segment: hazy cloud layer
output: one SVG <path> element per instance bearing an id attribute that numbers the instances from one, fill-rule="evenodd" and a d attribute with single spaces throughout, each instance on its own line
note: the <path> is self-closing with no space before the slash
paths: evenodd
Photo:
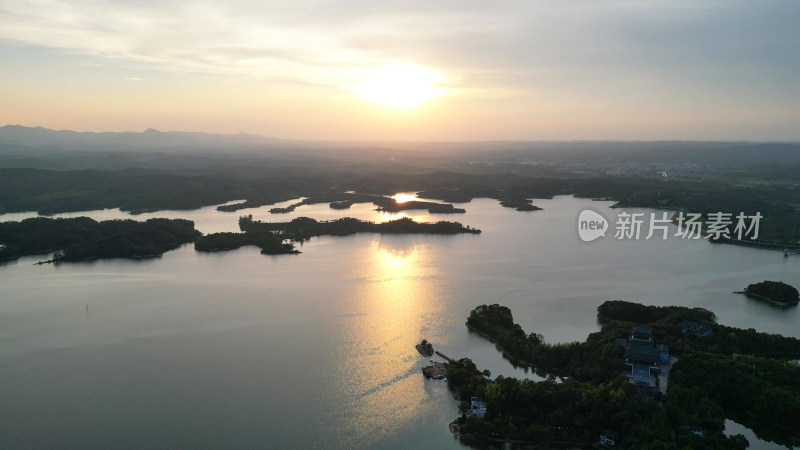
<path id="1" fill-rule="evenodd" d="M 759 1 L 574 1 L 436 2 L 406 1 L 390 3 L 369 1 L 207 2 L 8 0 L 0 3 L 0 37 L 8 41 L 162 65 L 165 70 L 184 70 L 259 76 L 283 75 L 308 82 L 340 82 L 350 71 L 400 61 L 433 66 L 463 74 L 463 81 L 471 85 L 525 86 L 527 77 L 547 78 L 542 74 L 556 72 L 568 77 L 583 78 L 583 72 L 627 79 L 741 77 L 742 81 L 764 74 L 786 80 L 799 75 L 800 3 Z"/>
<path id="2" fill-rule="evenodd" d="M 606 105 L 620 99 L 623 108 L 634 108 L 633 99 L 674 109 L 696 105 L 705 108 L 743 108 L 747 105 L 797 118 L 800 71 L 800 1 L 678 0 L 630 1 L 626 0 L 544 1 L 538 0 L 482 1 L 428 1 L 410 0 L 390 2 L 359 0 L 319 1 L 129 1 L 5 0 L 0 3 L 0 44 L 46 48 L 171 73 L 203 73 L 322 86 L 345 87 L 370 68 L 399 62 L 430 67 L 446 76 L 442 83 L 456 95 L 484 98 L 512 97 L 526 92 L 551 101 L 580 98 L 588 105 Z"/>

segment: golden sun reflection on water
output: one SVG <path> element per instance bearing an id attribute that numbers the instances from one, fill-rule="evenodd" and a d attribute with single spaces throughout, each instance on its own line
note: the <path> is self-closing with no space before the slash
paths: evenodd
<path id="1" fill-rule="evenodd" d="M 378 211 L 379 216 L 377 219 L 378 222 L 384 222 L 404 218 L 410 218 L 417 222 L 435 222 L 439 220 L 432 216 L 429 212 L 424 209 L 419 209 L 415 210 L 409 210 L 396 212 Z M 412 201 L 416 201 L 420 199 L 415 192 L 400 192 L 390 197 L 400 204 Z"/>
<path id="2" fill-rule="evenodd" d="M 377 238 L 365 249 L 355 274 L 351 312 L 359 314 L 346 322 L 347 349 L 342 352 L 344 358 L 339 362 L 336 376 L 350 381 L 339 385 L 343 392 L 341 397 L 353 402 L 351 410 L 358 412 L 341 425 L 340 432 L 349 435 L 348 444 L 367 444 L 383 437 L 392 430 L 403 430 L 403 424 L 423 416 L 421 408 L 430 408 L 435 403 L 425 401 L 433 395 L 442 395 L 425 387 L 420 369 L 426 359 L 416 351 L 415 346 L 424 337 L 435 344 L 444 341 L 440 334 L 443 309 L 442 287 L 436 257 L 424 240 L 407 236 Z"/>
<path id="3" fill-rule="evenodd" d="M 398 203 L 404 203 L 410 201 L 419 200 L 415 192 L 402 192 L 402 193 L 398 193 L 391 197 L 392 198 Z"/>

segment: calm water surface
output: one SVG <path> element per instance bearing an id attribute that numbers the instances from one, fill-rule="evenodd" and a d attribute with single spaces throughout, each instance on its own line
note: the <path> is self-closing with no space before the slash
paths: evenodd
<path id="1" fill-rule="evenodd" d="M 267 206 L 225 214 L 210 207 L 192 211 L 163 211 L 132 218 L 167 217 L 193 219 L 201 232 L 238 231 L 237 216 L 250 213 L 258 220 L 285 220 L 302 215 L 323 219 L 349 216 L 378 221 L 407 215 L 418 220 L 456 220 L 484 231 L 481 235 L 439 236 L 385 236 L 365 234 L 316 238 L 301 245 L 301 255 L 264 256 L 254 247 L 214 254 L 198 253 L 190 245 L 146 261 L 113 260 L 55 265 L 31 265 L 44 257 L 31 257 L 0 265 L 0 439 L 3 447 L 282 447 L 332 447 L 427 448 L 460 447 L 446 427 L 457 414 L 457 405 L 442 382 L 424 379 L 419 369 L 427 362 L 413 348 L 424 337 L 450 357 L 468 357 L 495 375 L 533 376 L 506 363 L 489 342 L 469 333 L 463 323 L 472 307 L 488 302 L 508 305 L 524 329 L 541 333 L 551 342 L 581 340 L 597 329 L 596 306 L 608 299 L 635 300 L 646 304 L 700 306 L 716 311 L 721 323 L 800 337 L 799 309 L 779 310 L 730 292 L 766 278 L 800 285 L 800 257 L 785 258 L 778 252 L 679 240 L 578 242 L 574 228 L 578 211 L 586 206 L 604 210 L 609 203 L 561 197 L 534 202 L 545 211 L 520 213 L 483 198 L 464 205 L 467 214 L 433 215 L 418 211 L 384 215 L 365 203 L 343 211 L 323 205 L 304 206 L 286 215 L 269 215 Z M 117 209 L 58 215 L 63 218 L 85 215 L 98 219 L 131 218 Z M 18 220 L 33 214 L 0 215 L 0 220 Z"/>

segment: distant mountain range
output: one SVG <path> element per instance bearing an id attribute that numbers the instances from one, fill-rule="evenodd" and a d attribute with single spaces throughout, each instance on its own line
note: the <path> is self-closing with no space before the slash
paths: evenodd
<path id="1" fill-rule="evenodd" d="M 800 163 L 800 143 L 772 142 L 660 141 L 483 141 L 467 142 L 329 141 L 290 140 L 247 134 L 215 134 L 198 132 L 160 131 L 151 128 L 143 132 L 81 132 L 14 125 L 0 126 L 0 166 L 4 166 L 2 156 L 17 158 L 13 166 L 23 163 L 20 158 L 38 157 L 42 154 L 93 153 L 127 153 L 156 152 L 174 155 L 188 154 L 218 156 L 245 154 L 266 157 L 284 155 L 295 157 L 355 157 L 370 160 L 401 158 L 451 157 L 475 162 L 498 163 L 531 163 L 548 162 L 578 164 L 591 162 L 648 164 L 653 163 L 682 164 L 741 165 L 780 162 Z"/>
<path id="2" fill-rule="evenodd" d="M 143 132 L 79 132 L 67 130 L 53 130 L 41 127 L 29 127 L 17 125 L 7 125 L 0 128 L 0 143 L 33 147 L 72 147 L 99 146 L 110 149 L 160 148 L 193 146 L 210 147 L 234 144 L 247 146 L 254 145 L 267 145 L 281 142 L 281 140 L 273 138 L 241 133 L 237 134 L 217 134 L 173 131 L 165 132 L 150 128 Z"/>
<path id="3" fill-rule="evenodd" d="M 258 167 L 313 161 L 318 164 L 331 164 L 334 158 L 340 164 L 402 160 L 421 157 L 426 158 L 426 154 L 398 147 L 373 145 L 367 142 L 285 140 L 249 134 L 215 134 L 198 132 L 162 131 L 151 129 L 141 132 L 81 132 L 14 125 L 0 126 L 0 168 L 32 168 L 66 170 L 139 168 L 158 169 L 193 169 L 236 165 L 237 174 L 249 170 L 256 172 Z"/>

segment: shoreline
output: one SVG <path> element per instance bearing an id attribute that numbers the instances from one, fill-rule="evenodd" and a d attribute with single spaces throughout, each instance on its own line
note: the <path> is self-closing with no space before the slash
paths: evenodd
<path id="1" fill-rule="evenodd" d="M 774 306 L 785 308 L 798 305 L 799 301 L 791 302 L 780 302 L 775 300 L 768 297 L 757 294 L 748 293 L 745 291 L 734 291 L 731 293 L 744 295 L 749 298 L 766 302 Z"/>
<path id="2" fill-rule="evenodd" d="M 500 352 L 505 359 L 518 367 L 528 368 L 535 373 L 537 370 L 545 372 L 546 376 L 543 378 L 547 378 L 551 375 L 563 381 L 563 376 L 555 374 L 554 372 L 546 368 L 539 367 L 529 362 L 518 359 L 511 356 L 509 354 L 503 347 L 487 334 L 467 324 L 466 325 L 470 332 L 474 332 L 494 344 L 496 349 Z"/>
<path id="3" fill-rule="evenodd" d="M 601 449 L 605 448 L 586 441 L 570 440 L 567 439 L 561 440 L 534 441 L 517 439 L 505 439 L 494 437 L 488 435 L 475 433 L 461 434 L 460 427 L 456 419 L 449 423 L 448 427 L 451 433 L 459 440 L 463 439 L 467 440 L 484 441 L 509 444 L 513 446 L 518 445 L 529 447 L 536 449 L 567 448 L 572 448 L 577 447 L 583 449 Z"/>
<path id="4" fill-rule="evenodd" d="M 709 243 L 720 244 L 726 244 L 745 247 L 782 251 L 783 250 L 796 251 L 800 250 L 800 248 L 796 245 L 783 244 L 775 242 L 754 241 L 742 240 L 721 237 L 717 239 L 708 239 Z"/>

